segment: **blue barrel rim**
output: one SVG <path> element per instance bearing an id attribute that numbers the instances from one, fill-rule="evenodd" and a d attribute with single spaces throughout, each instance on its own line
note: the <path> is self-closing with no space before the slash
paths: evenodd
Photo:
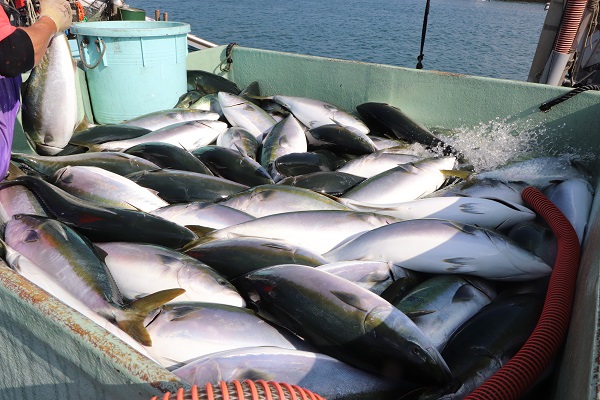
<path id="1" fill-rule="evenodd" d="M 95 21 L 93 22 L 85 22 L 73 23 L 70 28 L 70 32 L 76 35 L 87 36 L 110 37 L 140 37 L 163 36 L 172 36 L 190 33 L 191 29 L 190 24 L 181 22 L 161 21 Z"/>

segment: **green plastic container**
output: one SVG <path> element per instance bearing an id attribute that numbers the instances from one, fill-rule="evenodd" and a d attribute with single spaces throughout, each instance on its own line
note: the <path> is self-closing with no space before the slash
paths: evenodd
<path id="1" fill-rule="evenodd" d="M 98 124 L 117 123 L 155 111 L 172 108 L 187 90 L 186 69 L 187 43 L 187 34 L 190 30 L 189 24 L 177 22 L 151 21 L 102 21 L 72 24 L 71 32 L 76 35 L 80 56 L 86 75 L 94 119 Z"/>

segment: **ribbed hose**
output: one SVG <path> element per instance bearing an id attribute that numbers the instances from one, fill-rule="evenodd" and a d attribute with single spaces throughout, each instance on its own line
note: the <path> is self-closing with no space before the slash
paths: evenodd
<path id="1" fill-rule="evenodd" d="M 166 392 L 162 398 L 155 396 L 149 400 L 197 400 L 201 399 L 210 400 L 315 400 L 325 400 L 324 398 L 298 386 L 285 383 L 279 383 L 271 381 L 258 380 L 254 381 L 250 380 L 245 380 L 242 382 L 236 380 L 229 382 L 221 381 L 219 384 L 214 386 L 209 382 L 201 389 L 194 385 L 187 391 L 181 388 L 175 393 Z"/>
<path id="2" fill-rule="evenodd" d="M 583 14 L 587 4 L 587 0 L 568 0 L 563 16 L 555 44 L 553 50 L 559 53 L 565 54 L 569 54 L 582 19 Z"/>
<path id="3" fill-rule="evenodd" d="M 578 238 L 573 227 L 560 210 L 537 189 L 529 187 L 522 192 L 522 197 L 549 225 L 556 237 L 558 247 L 556 260 L 551 276 L 545 301 L 540 318 L 533 332 L 520 351 L 506 364 L 473 392 L 465 398 L 471 400 L 489 400 L 496 399 L 500 400 L 517 399 L 527 391 L 541 375 L 556 355 L 566 336 L 570 320 L 576 281 L 580 258 L 580 247 Z"/>

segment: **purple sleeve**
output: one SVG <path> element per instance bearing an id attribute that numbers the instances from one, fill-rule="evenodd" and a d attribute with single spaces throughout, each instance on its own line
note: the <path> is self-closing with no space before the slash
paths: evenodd
<path id="1" fill-rule="evenodd" d="M 21 75 L 12 78 L 0 77 L 0 181 L 4 179 L 6 175 L 9 166 L 14 129 L 16 118 L 20 105 L 20 95 Z"/>

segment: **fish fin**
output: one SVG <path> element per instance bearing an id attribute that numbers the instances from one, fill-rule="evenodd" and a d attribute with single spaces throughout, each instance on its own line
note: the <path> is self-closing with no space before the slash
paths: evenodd
<path id="1" fill-rule="evenodd" d="M 33 230 L 29 230 L 27 233 L 26 237 L 23 239 L 25 243 L 34 242 L 39 241 L 40 237 L 37 231 Z"/>
<path id="2" fill-rule="evenodd" d="M 14 179 L 20 176 L 26 175 L 25 172 L 14 163 L 10 162 L 9 164 L 8 173 L 7 179 L 10 180 Z"/>
<path id="3" fill-rule="evenodd" d="M 449 177 L 457 177 L 462 179 L 467 180 L 472 176 L 473 176 L 473 172 L 469 171 L 457 170 L 440 170 L 440 171 L 444 176 Z"/>
<path id="4" fill-rule="evenodd" d="M 271 249 L 287 251 L 292 251 L 293 249 L 291 246 L 287 244 L 282 242 L 282 243 L 271 242 L 269 243 L 265 243 L 260 246 L 264 247 L 271 248 Z"/>
<path id="5" fill-rule="evenodd" d="M 467 301 L 471 300 L 474 296 L 473 290 L 471 286 L 466 284 L 460 287 L 456 292 L 452 299 L 452 302 Z"/>
<path id="6" fill-rule="evenodd" d="M 149 334 L 144 325 L 144 320 L 152 311 L 177 297 L 186 291 L 180 288 L 163 290 L 134 301 L 127 306 L 126 318 L 117 320 L 118 326 L 138 342 L 145 346 L 151 346 L 152 342 Z"/>
<path id="7" fill-rule="evenodd" d="M 236 368 L 235 372 L 235 376 L 237 380 L 241 381 L 246 380 L 250 380 L 254 381 L 261 380 L 267 381 L 267 382 L 275 380 L 276 376 L 273 375 L 259 369 L 251 368 Z"/>
<path id="8" fill-rule="evenodd" d="M 416 310 L 414 311 L 403 311 L 404 314 L 411 319 L 413 319 L 422 316 L 431 314 L 437 312 L 434 310 Z"/>
<path id="9" fill-rule="evenodd" d="M 341 291 L 337 291 L 333 290 L 335 291 L 331 291 L 331 293 L 343 302 L 355 308 L 364 312 L 368 312 L 367 311 L 361 303 L 360 298 L 354 294 L 346 292 Z"/>
<path id="10" fill-rule="evenodd" d="M 213 228 L 197 225 L 186 225 L 185 227 L 187 228 L 200 237 L 208 234 L 212 232 L 216 230 Z"/>

